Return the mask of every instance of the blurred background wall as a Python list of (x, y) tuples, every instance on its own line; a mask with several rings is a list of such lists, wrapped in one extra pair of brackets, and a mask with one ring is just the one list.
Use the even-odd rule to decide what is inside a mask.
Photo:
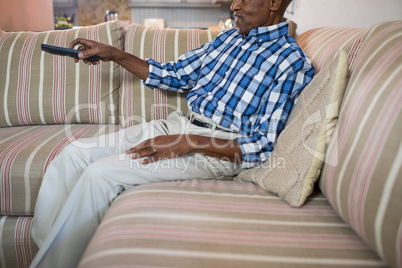
[(368, 28), (380, 22), (395, 20), (402, 20), (402, 0), (293, 0), (293, 4), (288, 9), (286, 17), (295, 21), (298, 25), (297, 33), (299, 34), (313, 28), (329, 26), (336, 27), (345, 27)]
[(0, 29), (6, 31), (43, 31), (55, 29), (54, 28), (53, 3), (52, 0), (0, 0)]

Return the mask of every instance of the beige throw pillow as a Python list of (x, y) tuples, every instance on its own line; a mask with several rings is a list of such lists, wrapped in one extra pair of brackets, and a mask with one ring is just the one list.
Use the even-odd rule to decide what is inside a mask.
[(293, 110), (288, 119), (287, 125), (278, 138), (277, 143), (269, 159), (259, 167), (241, 172), (235, 179), (247, 182), (254, 182), (264, 189), (277, 194), (292, 206), (298, 207), (304, 204), (307, 198), (312, 193), (315, 181), (319, 178), (325, 159), (326, 147), (335, 129), (338, 118), (338, 112), (348, 80), (348, 60), (346, 51), (339, 51), (335, 59), (327, 65), (320, 71), (303, 91), (295, 105)]

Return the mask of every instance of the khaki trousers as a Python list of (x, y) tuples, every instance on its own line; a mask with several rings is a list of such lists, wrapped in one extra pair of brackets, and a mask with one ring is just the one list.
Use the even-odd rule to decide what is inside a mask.
[(177, 180), (202, 179), (222, 179), (228, 176), (233, 176), (240, 172), (241, 165), (195, 153), (188, 154), (183, 157), (163, 160), (147, 165), (140, 164), (141, 159), (133, 160), (124, 151), (145, 140), (161, 135), (167, 135), (184, 133), (215, 137), (229, 140), (240, 136), (240, 134), (210, 129), (193, 125), (182, 112), (177, 111), (170, 114), (167, 120), (157, 120), (124, 129), (116, 133), (101, 137), (77, 140), (65, 148), (49, 165), (44, 176), (35, 208), (32, 235), (40, 249), (32, 263), (31, 267), (76, 267), (84, 252), (86, 247), (113, 200), (122, 192), (135, 186), (148, 183)]

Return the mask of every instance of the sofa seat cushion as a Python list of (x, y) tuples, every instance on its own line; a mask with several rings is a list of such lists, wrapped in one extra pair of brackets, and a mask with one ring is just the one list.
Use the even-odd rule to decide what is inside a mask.
[(8, 32), (0, 33), (0, 127), (26, 125), (76, 123), (116, 124), (118, 120), (118, 101), (120, 82), (120, 66), (112, 62), (104, 62), (95, 66), (85, 65), (82, 61), (76, 64), (72, 58), (57, 56), (41, 51), (41, 43), (59, 46), (68, 47), (71, 41), (78, 37), (88, 38), (123, 49), (124, 30), (120, 23), (114, 21), (93, 26), (62, 31), (36, 32)]
[(38, 251), (38, 248), (31, 236), (32, 221), (34, 217), (30, 216), (22, 216), (18, 217), (10, 216), (0, 216), (0, 267), (5, 268), (12, 268), (17, 267), (22, 268), (29, 267), (30, 264)]
[(385, 265), (368, 246), (341, 219), (322, 195), (317, 193), (310, 197), (305, 206), (298, 208), (292, 208), (276, 196), (269, 193), (252, 184), (229, 181), (216, 181), (190, 180), (143, 185), (133, 188), (119, 196), (112, 205), (86, 250), (79, 267), (239, 267), (360, 267), (381, 266)]
[(310, 58), (315, 68), (317, 73), (327, 64), (335, 58), (338, 50), (343, 50), (349, 53), (349, 65), (352, 65), (354, 59), (362, 39), (368, 31), (368, 29), (349, 28), (337, 27), (323, 27), (313, 29), (301, 34), (297, 39), (299, 45), (306, 53)]
[(346, 91), (343, 104), (339, 114), (338, 135), (329, 144), (326, 163), (333, 163), (325, 165), (320, 183), (321, 188), (334, 208), (345, 221), (383, 258), (393, 267), (402, 267), (402, 148), (401, 144), (402, 124), (402, 21), (383, 23), (372, 27), (370, 31), (362, 41)]
[(117, 125), (76, 124), (78, 125), (49, 125), (27, 126), (0, 128), (0, 215), (33, 215), (34, 208), (37, 196), (44, 172), (47, 166), (54, 157), (59, 154), (64, 147), (73, 141), (79, 138), (91, 137), (106, 133), (114, 132), (120, 128)]

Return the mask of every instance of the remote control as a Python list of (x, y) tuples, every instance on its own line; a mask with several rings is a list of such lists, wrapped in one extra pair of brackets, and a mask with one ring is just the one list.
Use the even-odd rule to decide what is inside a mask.
[[(67, 56), (77, 59), (79, 59), (78, 54), (82, 51), (72, 49), (55, 46), (41, 43), (41, 49), (44, 51), (54, 55)], [(93, 56), (86, 58), (83, 60), (92, 61), (97, 61), (102, 60), (102, 58), (98, 56)]]

